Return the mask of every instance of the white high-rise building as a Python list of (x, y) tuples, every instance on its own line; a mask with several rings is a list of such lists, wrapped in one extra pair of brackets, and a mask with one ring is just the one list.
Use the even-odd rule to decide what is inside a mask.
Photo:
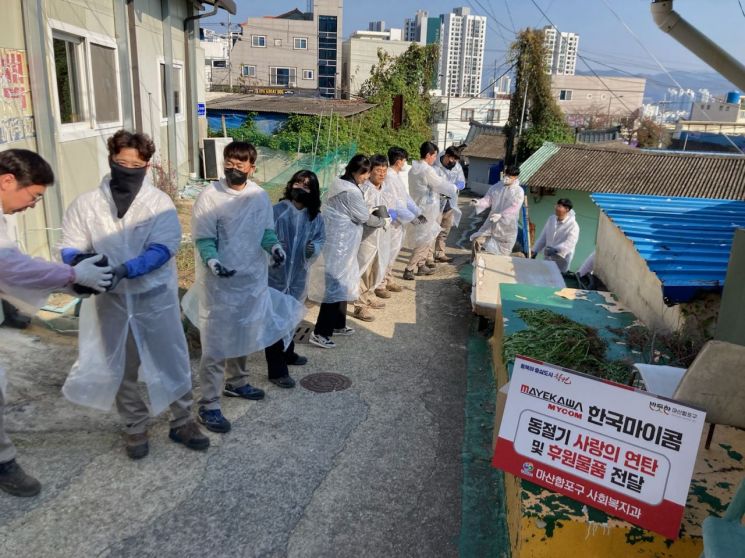
[(464, 97), (472, 97), (480, 95), (481, 89), (487, 18), (483, 16), (471, 15), (469, 8), (465, 7), (454, 8), (452, 13), (441, 15), (441, 42), (439, 87), (443, 94)]
[(579, 35), (574, 33), (560, 32), (554, 27), (547, 26), (543, 28), (544, 34), (544, 44), (547, 50), (546, 57), (546, 69), (547, 73), (555, 75), (574, 75), (576, 70), (576, 63), (578, 51), (579, 39)]

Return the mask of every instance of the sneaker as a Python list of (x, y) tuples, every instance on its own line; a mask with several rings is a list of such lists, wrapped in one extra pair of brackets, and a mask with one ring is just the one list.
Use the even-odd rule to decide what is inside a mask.
[(334, 335), (346, 336), (350, 336), (354, 334), (355, 330), (350, 327), (346, 326), (343, 328), (334, 329)]
[(389, 291), (385, 288), (379, 288), (374, 290), (374, 294), (379, 298), (387, 299), (392, 297)]
[(295, 355), (295, 359), (291, 361), (287, 361), (287, 365), (297, 366), (301, 366), (307, 364), (308, 360), (307, 357), (299, 355)]
[(414, 274), (415, 273), (411, 270), (406, 269), (403, 274), (402, 278), (405, 280), (413, 280), (415, 279)]
[(288, 375), (277, 378), (269, 378), (269, 381), (279, 387), (288, 389), (290, 388), (294, 388), (296, 384), (295, 380)]
[(449, 263), (453, 261), (453, 258), (451, 257), (446, 256), (445, 254), (441, 254), (435, 258), (435, 262), (444, 263)]
[(22, 497), (32, 497), (38, 495), (41, 490), (41, 484), (37, 479), (26, 473), (17, 463), (15, 458), (7, 462), (0, 463), (0, 489), (11, 495)]
[(417, 276), (426, 276), (431, 275), (435, 273), (434, 269), (425, 265), (419, 267), (416, 273)]
[(149, 453), (149, 447), (148, 436), (146, 432), (141, 433), (131, 434), (125, 434), (125, 448), (127, 456), (131, 459), (136, 460), (146, 457)]
[(218, 433), (228, 433), (231, 429), (231, 423), (223, 415), (220, 409), (207, 410), (200, 406), (198, 413), (198, 421), (210, 431)]
[(265, 393), (262, 389), (254, 387), (248, 384), (238, 387), (236, 387), (229, 383), (226, 383), (223, 392), (223, 394), (229, 397), (238, 397), (250, 400), (259, 400), (264, 399)]
[(398, 284), (393, 282), (389, 282), (385, 287), (387, 291), (394, 292), (399, 293), (397, 292), (402, 292), (403, 288), (399, 285)]
[(313, 333), (312, 332), (309, 338), (309, 342), (317, 346), (328, 349), (337, 347), (336, 345), (330, 338), (320, 335)]
[(375, 318), (369, 311), (366, 307), (355, 307), (353, 314), (353, 317), (357, 319), (362, 321), (369, 322), (374, 321)]
[(169, 432), (169, 438), (174, 442), (182, 444), (190, 449), (200, 451), (206, 450), (210, 445), (210, 440), (201, 430), (198, 425), (194, 420), (190, 420), (181, 426), (175, 428), (171, 428)]

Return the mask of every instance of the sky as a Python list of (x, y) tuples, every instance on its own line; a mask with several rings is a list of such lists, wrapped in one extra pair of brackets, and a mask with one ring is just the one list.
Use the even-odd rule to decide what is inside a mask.
[[(615, 68), (634, 73), (658, 73), (662, 71), (654, 60), (616, 17), (608, 6), (616, 12), (643, 44), (668, 70), (711, 71), (709, 67), (657, 27), (650, 13), (650, 0), (535, 0), (560, 31), (576, 32), (580, 35), (579, 51), (598, 74), (610, 69), (593, 61), (598, 60)], [(470, 7), (473, 14), (488, 16), (485, 67), (490, 68), (504, 63), (506, 47), (513, 35), (512, 30), (530, 27), (542, 27), (548, 23), (530, 0), (381, 0), (346, 0), (344, 4), (343, 33), (346, 38), (354, 30), (367, 29), (368, 21), (385, 20), (387, 27), (402, 27), (405, 17), (413, 17), (417, 9), (426, 9), (431, 16), (449, 12), (456, 6)], [(745, 16), (737, 0), (675, 0), (674, 7), (681, 15), (737, 59), (745, 61), (745, 42), (741, 39), (745, 26)], [(243, 22), (249, 17), (277, 15), (295, 8), (306, 9), (306, 0), (236, 0), (238, 12), (231, 22)], [(226, 22), (226, 12), (221, 10), (217, 16), (203, 20), (212, 29), (221, 29), (219, 22)], [(585, 73), (588, 69), (584, 62), (578, 61), (577, 71)]]

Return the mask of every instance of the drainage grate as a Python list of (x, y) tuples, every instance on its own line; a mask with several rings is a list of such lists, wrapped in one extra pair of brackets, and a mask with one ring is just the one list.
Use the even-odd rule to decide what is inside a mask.
[(300, 384), (307, 390), (319, 393), (326, 393), (345, 390), (351, 386), (351, 380), (347, 377), (343, 375), (334, 373), (317, 373), (306, 376), (300, 380)]
[(308, 339), (313, 329), (313, 325), (308, 322), (304, 321), (297, 327), (293, 337), (293, 341), (297, 344), (304, 343), (308, 343)]

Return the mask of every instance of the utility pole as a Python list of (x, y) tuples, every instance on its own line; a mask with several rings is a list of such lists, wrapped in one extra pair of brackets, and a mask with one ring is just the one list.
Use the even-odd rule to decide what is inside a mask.
[(529, 75), (526, 79), (522, 110), (519, 128), (518, 136), (519, 138), (522, 134), (523, 127), (526, 109), (527, 101), (527, 96), (529, 85)]
[(445, 116), (445, 123), (444, 136), (443, 149), (447, 148), (448, 126), (449, 117), (450, 101), (451, 96), (450, 92), (450, 88), (448, 86), (447, 100)]
[(229, 92), (232, 93), (232, 86), (233, 82), (232, 75), (232, 38), (231, 27), (230, 12), (228, 12), (227, 19), (227, 25), (228, 47), (228, 64)]

